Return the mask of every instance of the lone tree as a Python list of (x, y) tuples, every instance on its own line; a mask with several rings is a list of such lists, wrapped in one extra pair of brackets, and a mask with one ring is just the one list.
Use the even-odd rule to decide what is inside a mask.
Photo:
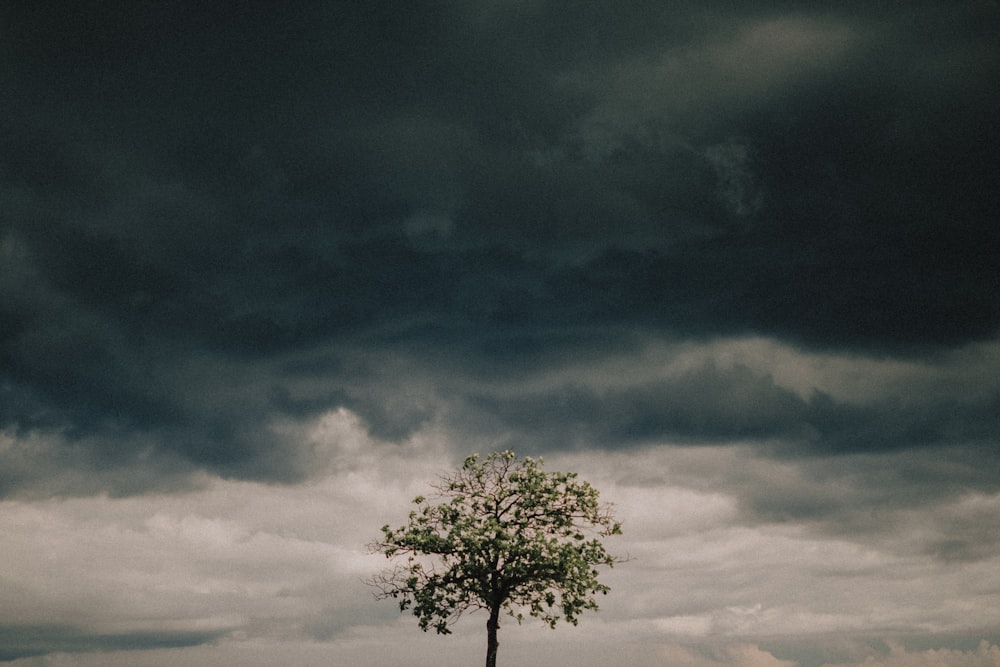
[(501, 610), (521, 622), (524, 611), (554, 627), (561, 618), (576, 626), (580, 612), (599, 608), (594, 596), (607, 593), (610, 588), (598, 582), (596, 565), (612, 566), (621, 560), (607, 553), (600, 538), (622, 533), (608, 506), (599, 504), (598, 491), (574, 473), (542, 472), (542, 461), (527, 457), (519, 461), (512, 451), (494, 452), (481, 461), (478, 455), (468, 456), (460, 469), (433, 486), (441, 503), (437, 505), (418, 495), (407, 525), (396, 529), (384, 525), (381, 539), (370, 545), (371, 552), (406, 559), (368, 581), (377, 588), (377, 599), (397, 598), (401, 612), (411, 608), (424, 632), (432, 627), (440, 634), (450, 634), (449, 626), (467, 610), (488, 610), (486, 667), (496, 666)]

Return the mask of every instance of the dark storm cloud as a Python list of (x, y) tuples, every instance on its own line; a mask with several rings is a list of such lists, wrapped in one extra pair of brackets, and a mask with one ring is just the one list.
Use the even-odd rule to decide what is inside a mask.
[[(751, 516), (769, 521), (789, 521), (816, 522), (840, 534), (886, 536), (896, 528), (901, 513), (931, 509), (969, 493), (993, 494), (998, 488), (994, 473), (997, 464), (991, 443), (966, 446), (935, 446), (907, 452), (879, 452), (817, 458), (800, 462), (796, 473), (787, 468), (782, 475), (757, 475), (750, 473), (738, 484), (745, 508)], [(953, 544), (956, 559), (960, 553), (986, 553), (998, 538), (994, 531), (983, 528), (976, 536), (969, 528), (968, 517), (939, 519), (933, 511), (919, 518), (934, 527), (934, 532), (945, 536), (923, 548), (942, 556), (947, 556), (947, 544)]]
[(4, 662), (61, 652), (71, 653), (116, 651), (190, 647), (212, 642), (222, 635), (218, 632), (137, 632), (121, 634), (94, 634), (77, 627), (56, 625), (0, 626), (0, 661)]
[(570, 385), (545, 392), (503, 397), (481, 395), (472, 400), (476, 406), (501, 420), (505, 429), (512, 429), (527, 437), (531, 434), (556, 447), (600, 441), (609, 445), (645, 443), (668, 440), (699, 444), (751, 441), (778, 443), (777, 450), (787, 456), (821, 456), (884, 452), (943, 445), (978, 445), (986, 455), (1000, 426), (1000, 396), (991, 396), (968, 403), (905, 395), (888, 397), (870, 404), (849, 404), (818, 391), (805, 400), (789, 390), (775, 385), (772, 379), (740, 366), (726, 371), (710, 365), (671, 379), (601, 391)]
[[(73, 7), (44, 3), (9, 3), (4, 11), (0, 154), (0, 383), (2, 426), (18, 435), (35, 433), (86, 471), (155, 462), (174, 473), (204, 467), (219, 474), (288, 481), (306, 475), (313, 461), (269, 430), (275, 417), (303, 418), (342, 405), (358, 412), (375, 435), (398, 440), (443, 413), (541, 436), (563, 430), (623, 443), (667, 435), (685, 441), (789, 438), (824, 453), (986, 440), (996, 435), (995, 405), (848, 405), (798, 398), (757, 376), (703, 372), (677, 384), (642, 385), (602, 394), (576, 389), (524, 399), (498, 398), (442, 377), (437, 368), (487, 385), (629, 345), (632, 328), (695, 339), (745, 334), (770, 336), (813, 348), (918, 355), (994, 336), (999, 323), (995, 187), (997, 171), (995, 3), (918, 3), (901, 12), (867, 6), (758, 5), (741, 13), (714, 3), (589, 4), (571, 9), (548, 3), (429, 4), (296, 2), (283, 4), (85, 3)], [(23, 474), (5, 473), (7, 490), (38, 484), (48, 466), (22, 460)], [(438, 362), (398, 367), (424, 375), (399, 381), (389, 360), (413, 355)]]

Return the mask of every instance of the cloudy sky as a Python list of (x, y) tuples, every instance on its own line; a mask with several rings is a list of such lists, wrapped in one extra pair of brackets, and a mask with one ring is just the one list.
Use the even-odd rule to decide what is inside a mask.
[(1000, 665), (1000, 172), (1000, 5), (994, 0), (815, 2), (448, 0), (421, 2), (11, 1), (0, 13), (0, 663), (19, 666), (469, 665), (483, 659), (485, 617), (464, 617), (450, 637), (427, 635), (361, 583), (386, 564), (364, 548), (384, 523), (403, 523), (412, 498), (469, 454), (507, 448), (545, 458), (547, 469), (577, 471), (615, 505), (626, 531), (607, 546), (632, 558), (605, 575), (612, 592), (577, 628), (507, 623), (501, 631), (500, 662), (512, 665), (674, 667), (995, 667)]

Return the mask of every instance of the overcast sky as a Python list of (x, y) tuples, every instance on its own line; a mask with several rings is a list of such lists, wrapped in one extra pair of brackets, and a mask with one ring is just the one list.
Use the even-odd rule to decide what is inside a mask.
[(1000, 5), (994, 0), (814, 2), (455, 0), (432, 2), (8, 1), (0, 12), (0, 662), (17, 667), (93, 666), (468, 665), (483, 659), (485, 616), (465, 616), (449, 638), (428, 634), (361, 583), (386, 564), (364, 548), (383, 524), (404, 522), (413, 497), (471, 453), (507, 448), (545, 458), (547, 469), (577, 471), (615, 505), (625, 531), (607, 545), (632, 559), (604, 575), (613, 592), (577, 627), (503, 624), (499, 662), (510, 665), (672, 667), (1000, 667), (1000, 179)]

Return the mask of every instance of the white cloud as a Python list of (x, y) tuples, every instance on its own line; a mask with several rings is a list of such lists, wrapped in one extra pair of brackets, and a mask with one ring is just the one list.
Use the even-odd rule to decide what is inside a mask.
[[(296, 487), (268, 486), (245, 482), (217, 481), (201, 491), (184, 495), (121, 498), (93, 497), (41, 502), (6, 501), (0, 511), (0, 530), (5, 546), (0, 591), (5, 602), (0, 618), (0, 625), (43, 623), (79, 625), (95, 632), (123, 632), (170, 628), (178, 630), (238, 629), (257, 619), (287, 619), (302, 625), (331, 604), (357, 610), (357, 623), (388, 610), (372, 606), (370, 593), (360, 581), (381, 565), (364, 547), (382, 524), (401, 516), (419, 484), (448, 462), (416, 459), (414, 449), (383, 447), (371, 442), (367, 455), (355, 452), (361, 462), (313, 484)], [(329, 436), (331, 429), (349, 430), (353, 417), (332, 414), (317, 427), (316, 437)]]
[[(362, 580), (386, 564), (364, 548), (384, 523), (404, 522), (412, 498), (456, 464), (446, 435), (432, 427), (400, 446), (372, 440), (354, 414), (339, 410), (284, 431), (329, 454), (329, 470), (313, 482), (293, 487), (217, 480), (195, 493), (124, 498), (93, 497), (40, 502), (6, 501), (0, 507), (5, 565), (0, 576), (0, 625), (66, 623), (98, 634), (149, 631), (223, 631), (227, 638), (211, 646), (143, 653), (143, 664), (166, 667), (179, 664), (256, 665), (292, 660), (301, 666), (339, 660), (359, 664), (451, 664), (479, 658), (482, 620), (474, 615), (460, 621), (451, 639), (422, 634), (409, 615), (401, 615), (390, 602), (376, 602)], [(597, 487), (625, 522), (625, 535), (609, 540), (611, 550), (634, 558), (601, 575), (612, 589), (597, 613), (582, 618), (580, 627), (550, 631), (538, 624), (503, 625), (503, 652), (512, 663), (551, 653), (554, 667), (628, 655), (634, 667), (687, 664), (693, 667), (790, 665), (758, 647), (762, 637), (817, 638), (870, 633), (880, 628), (934, 634), (963, 632), (972, 617), (983, 627), (1000, 627), (1000, 592), (984, 584), (1000, 564), (995, 557), (955, 566), (930, 554), (831, 537), (798, 523), (745, 523), (733, 485), (742, 473), (777, 480), (783, 464), (752, 459), (746, 448), (649, 448), (616, 452), (566, 452), (545, 457), (547, 470), (574, 470)], [(942, 520), (990, 516), (998, 498), (970, 495), (939, 511)], [(129, 664), (128, 653), (85, 655), (72, 664)], [(656, 646), (668, 651), (688, 651), (687, 663), (668, 660)], [(63, 658), (51, 657), (22, 665), (65, 665)], [(377, 653), (388, 663), (357, 657)]]
[(1000, 667), (1000, 647), (983, 640), (975, 650), (965, 650), (946, 648), (912, 651), (896, 643), (891, 643), (887, 655), (869, 655), (861, 662), (828, 664), (823, 667)]
[(700, 650), (677, 644), (666, 644), (659, 647), (658, 652), (663, 661), (662, 664), (678, 667), (795, 667), (796, 663), (792, 661), (781, 660), (756, 645), (742, 643), (706, 650)]

